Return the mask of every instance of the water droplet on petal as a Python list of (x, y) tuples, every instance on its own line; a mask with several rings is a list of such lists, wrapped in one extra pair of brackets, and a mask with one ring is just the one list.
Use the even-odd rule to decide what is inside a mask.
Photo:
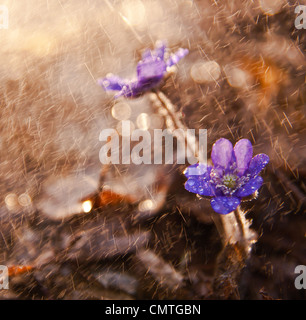
[(195, 183), (195, 181), (193, 179), (189, 179), (187, 182), (187, 183), (189, 186), (193, 186)]

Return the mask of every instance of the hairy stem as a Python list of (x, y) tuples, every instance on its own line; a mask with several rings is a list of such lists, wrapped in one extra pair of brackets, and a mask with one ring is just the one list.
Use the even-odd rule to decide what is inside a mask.
[(232, 244), (239, 243), (241, 248), (243, 248), (245, 254), (248, 255), (251, 249), (252, 244), (253, 244), (257, 237), (256, 233), (250, 229), (250, 223), (245, 217), (245, 213), (241, 209), (239, 205), (236, 210), (226, 215), (221, 215), (220, 217), (222, 221), (223, 229), (223, 233), (224, 247), (228, 244)]
[[(187, 136), (187, 129), (183, 122), (182, 122), (180, 118), (180, 114), (175, 110), (175, 107), (169, 99), (160, 91), (157, 91), (153, 93), (157, 99), (161, 104), (161, 106), (165, 112), (162, 112), (163, 116), (164, 116), (166, 125), (168, 129), (172, 132), (177, 129), (176, 136), (180, 143), (184, 144), (187, 149), (191, 153), (189, 154), (194, 154), (197, 159), (199, 155), (198, 152), (199, 148), (197, 139), (191, 141)], [(158, 107), (158, 104), (154, 104)]]

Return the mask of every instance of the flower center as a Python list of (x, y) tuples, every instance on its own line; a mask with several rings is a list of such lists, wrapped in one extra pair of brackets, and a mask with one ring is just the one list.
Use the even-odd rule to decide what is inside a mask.
[(223, 184), (227, 187), (231, 189), (234, 189), (237, 185), (237, 176), (233, 174), (226, 174), (225, 176), (224, 174), (223, 180)]

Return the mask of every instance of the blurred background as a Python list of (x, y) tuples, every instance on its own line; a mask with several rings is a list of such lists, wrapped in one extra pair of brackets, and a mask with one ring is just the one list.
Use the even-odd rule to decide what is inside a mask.
[[(306, 30), (295, 28), (294, 21), (298, 15), (294, 12), (296, 5), (306, 5), (305, 1), (267, 0), (242, 1), (176, 0), (93, 0), (89, 1), (69, 0), (2, 0), (0, 4), (9, 8), (9, 29), (0, 29), (1, 44), (0, 51), (0, 264), (10, 266), (10, 290), (0, 290), (0, 299), (298, 299), (305, 299), (305, 291), (294, 288), (295, 266), (306, 264), (305, 179), (305, 97), (305, 68)], [(136, 65), (146, 47), (153, 49), (156, 40), (166, 40), (171, 53), (181, 47), (188, 48), (190, 52), (162, 83), (160, 89), (173, 103), (177, 115), (189, 129), (208, 129), (208, 156), (215, 141), (223, 136), (234, 143), (242, 137), (252, 141), (255, 154), (263, 152), (269, 155), (270, 163), (263, 173), (265, 183), (257, 199), (242, 205), (259, 238), (246, 265), (239, 272), (238, 283), (220, 291), (214, 284), (221, 242), (213, 220), (218, 218), (207, 202), (184, 190), (185, 179), (182, 173), (186, 165), (120, 165), (101, 166), (99, 152), (103, 144), (98, 137), (103, 128), (120, 129), (120, 120), (129, 120), (132, 127), (150, 130), (167, 127), (162, 109), (150, 92), (136, 99), (113, 99), (113, 93), (104, 92), (96, 81), (110, 72), (128, 78), (135, 76)], [(27, 266), (26, 271), (19, 272), (14, 266)]]

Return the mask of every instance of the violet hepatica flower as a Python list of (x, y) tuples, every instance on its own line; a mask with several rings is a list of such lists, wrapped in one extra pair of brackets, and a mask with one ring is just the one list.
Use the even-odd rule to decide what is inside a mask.
[(211, 205), (214, 211), (221, 214), (227, 214), (233, 211), (237, 208), (244, 197), (252, 196), (263, 184), (263, 179), (259, 175), (260, 171), (269, 163), (269, 157), (265, 154), (258, 154), (252, 158), (253, 150), (251, 142), (246, 139), (241, 139), (235, 144), (234, 148), (229, 140), (222, 138), (215, 142), (212, 148), (211, 158), (214, 166), (199, 164), (192, 165), (187, 168), (184, 173), (188, 179), (185, 184), (185, 189), (201, 196), (211, 197)]
[(155, 88), (161, 81), (166, 73), (168, 68), (178, 63), (180, 59), (187, 55), (189, 51), (186, 49), (181, 48), (173, 54), (167, 59), (165, 59), (165, 53), (166, 47), (164, 43), (159, 42), (154, 50), (147, 49), (142, 56), (142, 60), (137, 63), (137, 77), (133, 80), (123, 79), (118, 76), (111, 74), (108, 75), (104, 78), (98, 80), (98, 82), (102, 87), (106, 91), (112, 90), (119, 91), (119, 93), (115, 95), (115, 99), (121, 96), (130, 97), (140, 96), (139, 95), (148, 90)]

